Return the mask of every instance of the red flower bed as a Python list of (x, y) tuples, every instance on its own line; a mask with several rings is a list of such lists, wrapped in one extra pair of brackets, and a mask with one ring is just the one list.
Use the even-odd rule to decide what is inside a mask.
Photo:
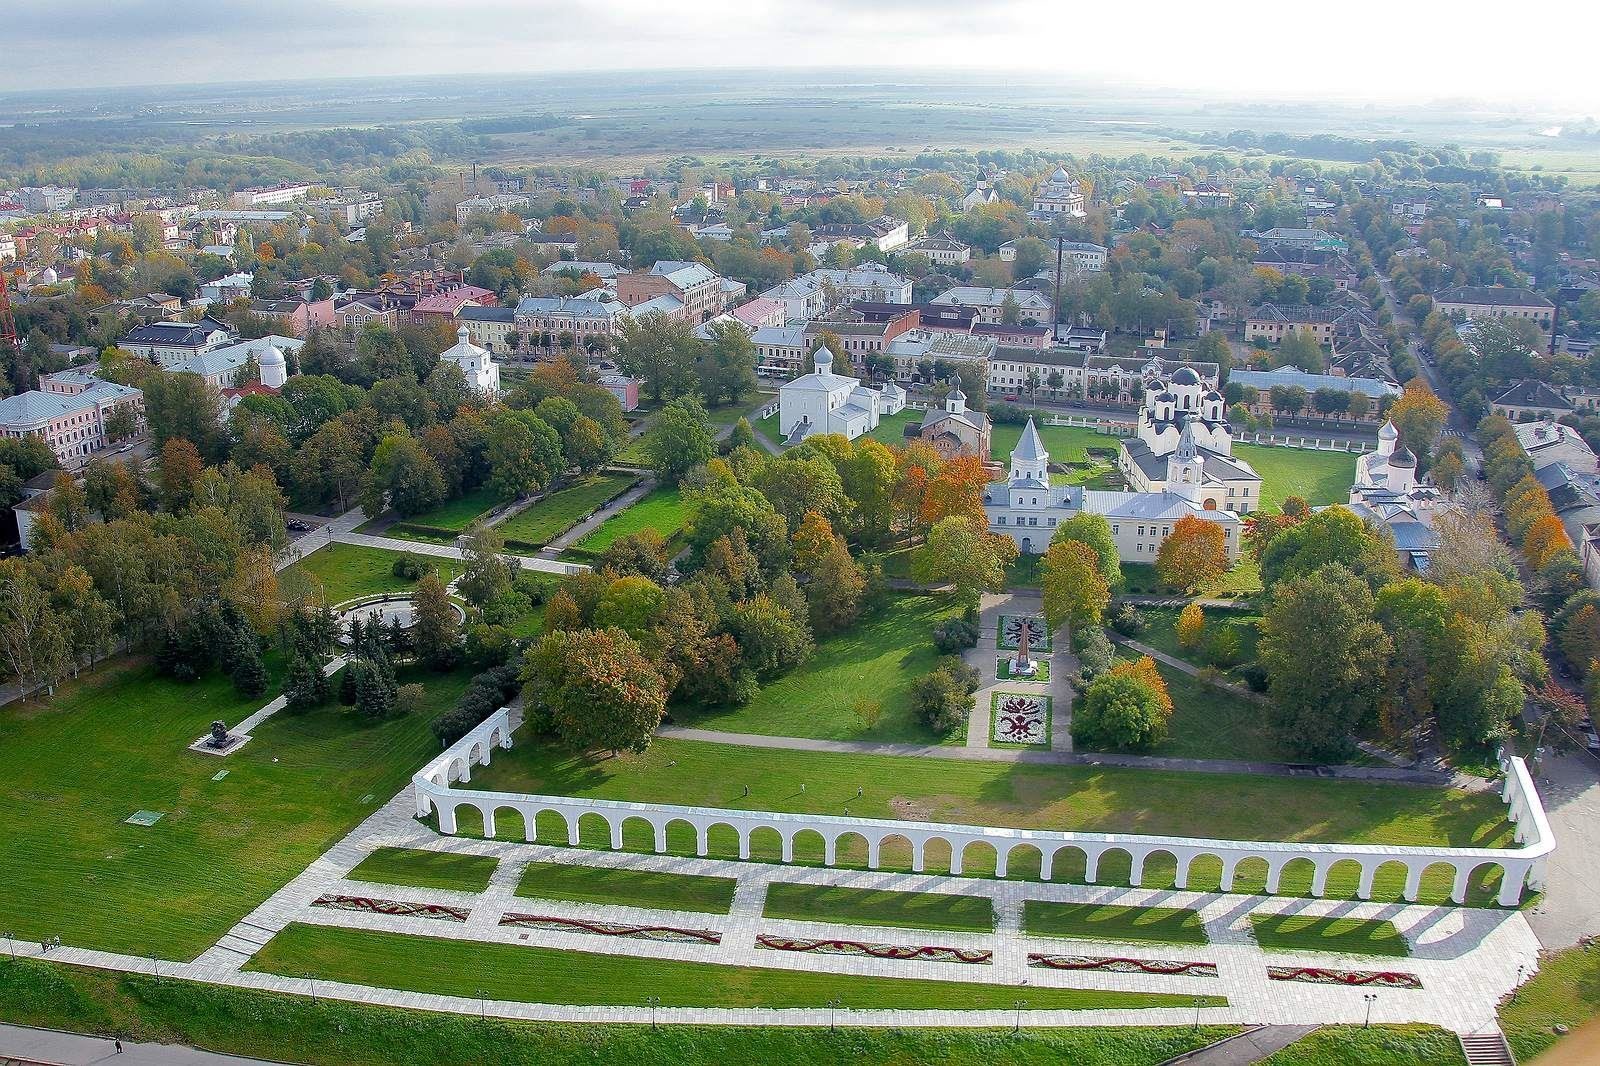
[(651, 926), (614, 923), (541, 915), (506, 913), (500, 920), (500, 925), (545, 929), (556, 931), (579, 932), (610, 936), (636, 938), (669, 942), (693, 942), (720, 944), (720, 933), (712, 930), (690, 929), (665, 926)]
[(1076, 956), (1029, 953), (1028, 966), (1059, 970), (1137, 973), (1199, 977), (1217, 977), (1217, 968), (1214, 963), (1137, 959), (1117, 957)]
[(1353, 971), (1306, 967), (1268, 966), (1268, 975), (1270, 980), (1289, 981), (1323, 984), (1335, 984), (1353, 987), (1376, 987), (1406, 989), (1422, 989), (1422, 983), (1416, 975), (1402, 972), (1378, 971)]
[(987, 950), (974, 950), (940, 946), (909, 946), (869, 943), (844, 940), (818, 940), (763, 934), (757, 936), (758, 948), (797, 952), (848, 955), (910, 961), (936, 961), (969, 964), (988, 964), (992, 962), (992, 952)]
[(470, 914), (470, 909), (451, 906), (345, 895), (324, 895), (312, 902), (313, 906), (331, 909), (359, 911), (395, 916), (405, 916), (461, 922), (465, 922)]

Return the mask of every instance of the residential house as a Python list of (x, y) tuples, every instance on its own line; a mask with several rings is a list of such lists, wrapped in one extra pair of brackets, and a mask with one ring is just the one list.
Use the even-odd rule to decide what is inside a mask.
[(409, 309), (408, 318), (412, 324), (423, 325), (432, 321), (455, 320), (462, 309), (468, 307), (495, 307), (498, 303), (498, 298), (492, 290), (467, 284), (462, 284), (418, 298)]
[(721, 279), (712, 269), (696, 262), (674, 261), (659, 261), (645, 271), (623, 273), (616, 276), (616, 296), (625, 307), (633, 308), (663, 295), (675, 297), (682, 305), (681, 318), (696, 325), (723, 311)]
[(105, 424), (107, 416), (118, 407), (131, 406), (137, 415), (143, 415), (143, 398), (140, 390), (104, 380), (80, 370), (68, 370), (40, 378), (41, 389), (26, 391), (0, 400), (0, 437), (15, 439), (30, 436), (42, 437), (63, 466), (76, 467), (108, 443)]
[(528, 197), (514, 194), (498, 194), (464, 200), (456, 205), (457, 224), (464, 225), (473, 215), (488, 214), (514, 213), (520, 208), (527, 207), (531, 202)]
[(1008, 299), (1015, 303), (1019, 322), (1042, 326), (1053, 318), (1050, 300), (1046, 295), (1032, 290), (1012, 288), (1008, 289), (973, 286), (956, 286), (942, 293), (931, 301), (934, 305), (954, 305), (978, 309), (980, 322), (1001, 323)]
[(290, 337), (303, 337), (313, 329), (333, 327), (335, 319), (333, 298), (318, 301), (290, 300), (251, 300), (250, 305), (251, 313), (263, 318), (271, 319)]
[(963, 242), (953, 239), (948, 234), (935, 237), (925, 236), (911, 241), (901, 249), (901, 254), (923, 254), (934, 264), (945, 265), (963, 264), (971, 259), (971, 247)]
[(1535, 380), (1523, 380), (1517, 382), (1490, 401), (1492, 413), (1506, 418), (1515, 423), (1557, 419), (1573, 410), (1572, 405), (1561, 391), (1546, 382)]
[(1526, 288), (1502, 286), (1458, 286), (1441, 290), (1433, 295), (1435, 309), (1448, 316), (1463, 316), (1468, 320), (1484, 318), (1513, 318), (1533, 321), (1544, 334), (1548, 335), (1552, 327), (1555, 306), (1550, 300)]
[(238, 340), (238, 334), (227, 324), (207, 316), (194, 323), (182, 321), (160, 321), (134, 327), (119, 340), (119, 346), (133, 354), (154, 360), (164, 367), (169, 367), (201, 353), (219, 348)]

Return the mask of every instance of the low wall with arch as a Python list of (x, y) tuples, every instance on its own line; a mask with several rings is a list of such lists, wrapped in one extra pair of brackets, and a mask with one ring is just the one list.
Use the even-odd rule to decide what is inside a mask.
[(656, 852), (665, 852), (669, 825), (682, 822), (695, 830), (697, 854), (706, 855), (710, 830), (723, 826), (737, 835), (740, 858), (749, 859), (752, 834), (761, 829), (777, 833), (783, 862), (792, 862), (796, 835), (814, 832), (823, 842), (824, 862), (833, 866), (842, 838), (859, 837), (866, 845), (868, 867), (877, 869), (883, 843), (892, 840), (910, 844), (913, 871), (922, 872), (930, 843), (948, 847), (951, 874), (961, 875), (965, 848), (984, 843), (994, 850), (996, 877), (1005, 877), (1012, 852), (1024, 847), (1039, 853), (1041, 878), (1048, 880), (1058, 857), (1082, 852), (1087, 883), (1095, 883), (1102, 858), (1113, 852), (1129, 857), (1131, 885), (1140, 886), (1147, 859), (1162, 852), (1176, 860), (1175, 888), (1186, 889), (1192, 864), (1203, 858), (1221, 863), (1221, 891), (1231, 891), (1241, 864), (1257, 859), (1266, 865), (1266, 893), (1277, 893), (1285, 868), (1295, 861), (1312, 864), (1311, 896), (1324, 896), (1330, 871), (1339, 863), (1355, 862), (1360, 868), (1357, 896), (1369, 899), (1380, 867), (1397, 862), (1406, 870), (1403, 898), (1416, 900), (1427, 869), (1439, 864), (1453, 871), (1451, 900), (1464, 904), (1474, 874), (1486, 867), (1502, 873), (1497, 903), (1515, 907), (1526, 888), (1542, 888), (1544, 861), (1554, 848), (1552, 833), (1528, 770), (1521, 757), (1501, 756), (1507, 817), (1515, 828), (1515, 847), (1502, 849), (1225, 840), (1128, 834), (1088, 833), (710, 808), (458, 789), (454, 784), (469, 781), (473, 766), (489, 765), (495, 749), (512, 747), (510, 711), (501, 709), (425, 766), (413, 778), (418, 818), (437, 812), (440, 832), (455, 834), (458, 810), (465, 806), (479, 813), (486, 836), (494, 836), (496, 813), (508, 810), (519, 815), (530, 843), (540, 814), (554, 813), (564, 820), (570, 845), (580, 844), (579, 818), (597, 815), (608, 828), (611, 848), (622, 848), (624, 822), (639, 820), (651, 826)]

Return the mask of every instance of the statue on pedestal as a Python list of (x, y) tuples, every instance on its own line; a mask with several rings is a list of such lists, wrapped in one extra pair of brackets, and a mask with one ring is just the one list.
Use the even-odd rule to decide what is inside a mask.
[(1033, 677), (1037, 672), (1037, 665), (1029, 655), (1029, 646), (1032, 624), (1031, 619), (1024, 619), (1020, 629), (1018, 648), (1010, 666), (1011, 677)]
[(228, 747), (232, 739), (223, 721), (217, 720), (211, 724), (210, 733), (206, 744), (216, 749), (223, 749)]

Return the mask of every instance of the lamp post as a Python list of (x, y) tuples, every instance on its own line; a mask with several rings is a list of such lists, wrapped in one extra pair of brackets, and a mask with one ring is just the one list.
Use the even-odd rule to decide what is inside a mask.
[(317, 1002), (317, 994), (316, 990), (315, 977), (310, 974), (304, 974), (303, 978), (308, 981), (310, 996), (314, 1006)]
[(1370, 1028), (1370, 1019), (1373, 1005), (1378, 997), (1375, 993), (1368, 993), (1363, 996), (1366, 1006), (1366, 1013), (1363, 1028)]
[(1027, 1006), (1027, 1000), (1019, 999), (1014, 1001), (1015, 1018), (1013, 1036), (1020, 1036), (1021, 1011)]
[(830, 999), (826, 1004), (829, 1011), (830, 1032), (836, 1031), (835, 1018), (835, 1012), (842, 1002), (838, 999)]
[(650, 1023), (653, 1032), (657, 1029), (656, 1019), (656, 1009), (661, 1003), (660, 997), (655, 995), (651, 995), (645, 998), (650, 1010)]
[(13, 936), (11, 932), (7, 931), (2, 934), (7, 942), (11, 960), (14, 962), (16, 957)]
[(480, 1003), (480, 1021), (486, 1020), (486, 991), (480, 988), (476, 990)]

